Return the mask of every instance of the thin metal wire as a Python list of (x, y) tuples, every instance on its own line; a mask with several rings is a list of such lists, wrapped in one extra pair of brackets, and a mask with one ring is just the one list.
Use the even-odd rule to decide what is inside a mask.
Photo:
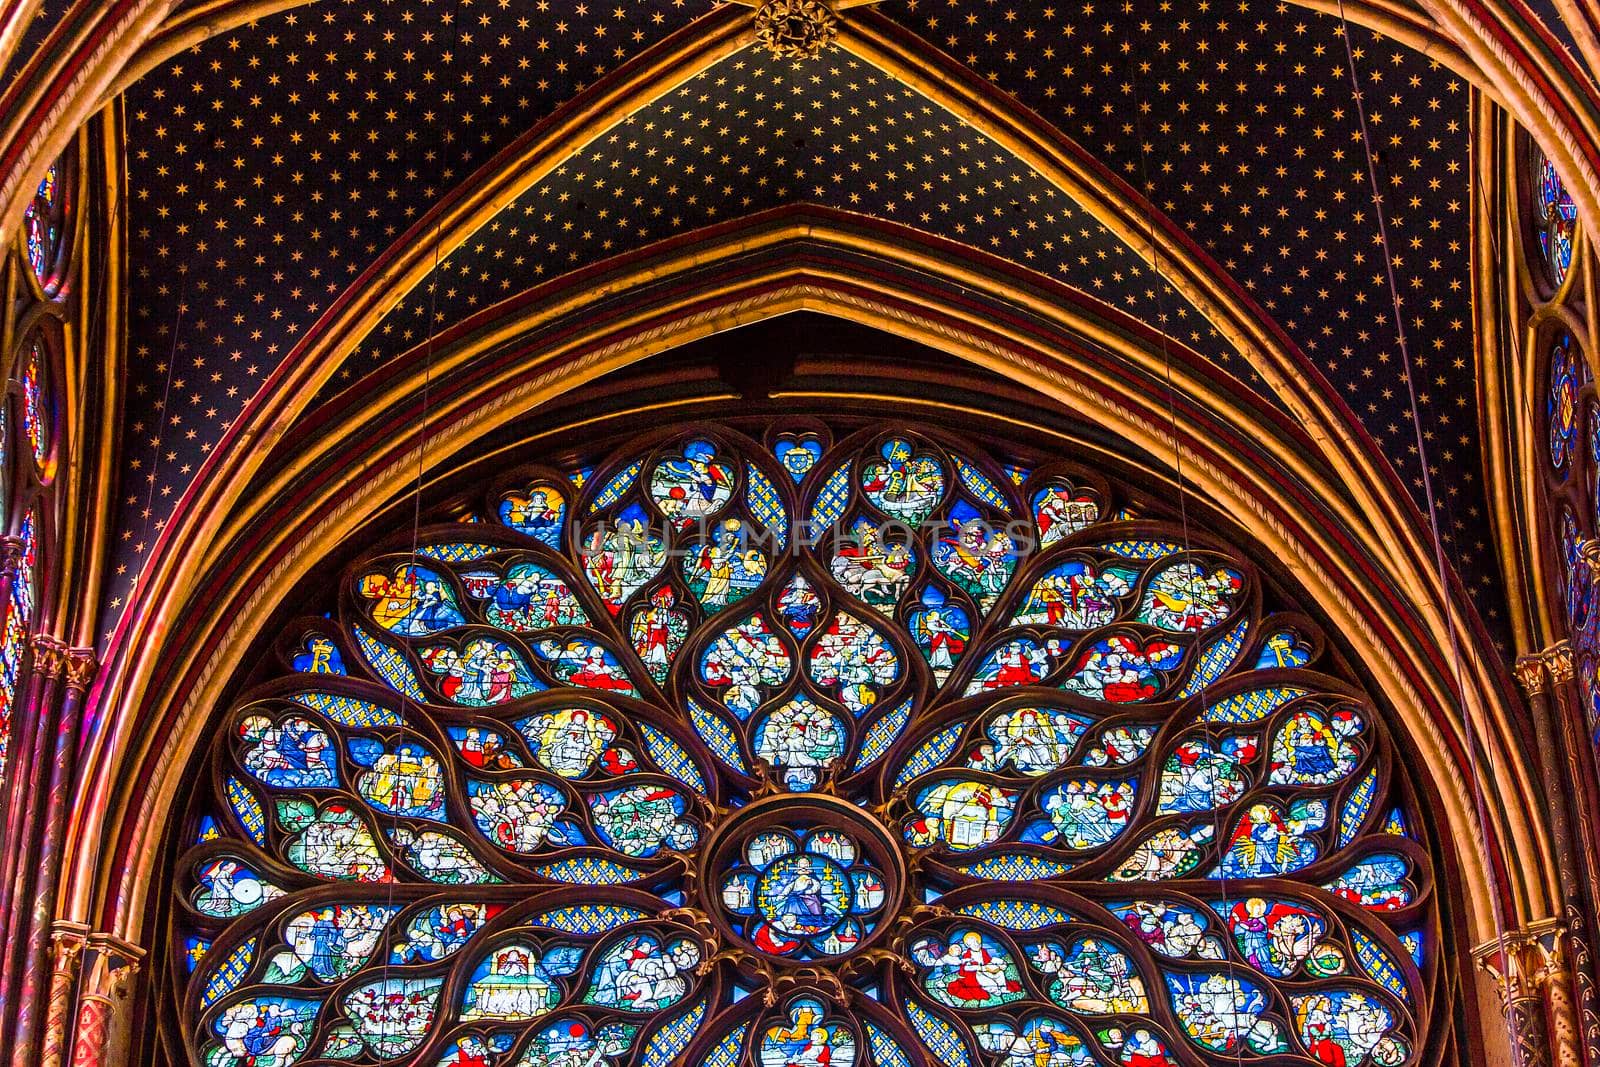
[(1379, 181), (1377, 161), (1371, 145), (1370, 132), (1351, 33), (1343, 0), (1339, 0), (1339, 16), (1356, 112), (1384, 260), (1386, 279), (1391, 299), (1397, 339), (1417, 451), (1444, 623), (1448, 633), (1455, 692), (1449, 694), (1455, 699), (1464, 728), (1470, 776), (1490, 893), (1490, 904), (1502, 966), (1501, 992), (1507, 1006), (1506, 1025), (1512, 1055), (1520, 1065), (1523, 1059), (1510, 1014), (1509, 971), (1505, 965), (1506, 931), (1495, 859), (1488, 848), (1490, 823), (1481, 780), (1476, 724), (1465, 706), (1464, 656), (1453, 610), (1449, 571), (1440, 530), (1437, 505), (1403, 317), (1402, 302), (1396, 279), (1383, 195)]
[[(432, 363), (437, 332), (436, 319), (444, 217), (442, 213), (434, 222), (432, 268), (428, 276), (428, 315), (423, 355), (423, 379), (420, 394), (416, 469), (412, 491), (412, 524), (406, 580), (413, 583), (411, 594), (414, 598), (418, 591), (413, 578), (418, 562), (423, 486), (427, 471), (429, 411)], [(394, 943), (398, 935), (395, 900), (398, 878), (392, 861), (398, 850), (394, 840), (401, 821), (398, 810), (391, 809), (386, 843), (374, 843), (390, 853), (391, 860), (386, 893), (384, 924), (378, 945), (382, 958), (382, 976), (379, 988), (384, 996), (389, 996)], [(406, 745), (411, 715), (421, 713), (418, 704), (402, 689), (397, 689), (401, 714), (395, 749), (397, 764)], [(455, 0), (449, 21), (456, 25), (455, 47), (459, 49), (463, 40), (459, 22), (462, 0)], [(437, 152), (440, 168), (445, 166), (449, 131), (442, 123)], [(379, 1019), (384, 1037), (392, 1037), (389, 1018), (380, 1012)], [(408, 657), (405, 669), (411, 670)]]
[[(1152, 190), (1149, 167), (1149, 145), (1143, 135), (1143, 100), (1138, 65), (1130, 55), (1128, 68), (1134, 96), (1134, 130), (1140, 146), (1141, 180), (1144, 188), (1139, 192), (1146, 205), (1146, 236), (1155, 277), (1156, 325), (1160, 335), (1169, 432), (1172, 449), (1185, 561), (1191, 569), (1186, 574), (1190, 603), (1194, 598), (1197, 565), (1193, 552), (1183, 448), (1179, 438), (1175, 389), (1164, 299), (1167, 282), (1161, 270), (1161, 246), (1157, 237), (1156, 206), (1150, 198)], [(1214, 773), (1209, 794), (1213, 846), (1215, 850), (1217, 878), (1224, 914), (1218, 916), (1227, 940), (1224, 953), (1229, 986), (1230, 1029), (1234, 1032), (1235, 1064), (1241, 1064), (1246, 1033), (1239, 1033), (1240, 989), (1231, 943), (1234, 939), (1230, 924), (1231, 900), (1225, 865), (1222, 807), (1217, 798), (1218, 783)], [(1207, 708), (1210, 680), (1202, 673), (1198, 692), (1199, 722), (1210, 760), (1220, 755)], [(1192, 648), (1196, 671), (1203, 669), (1202, 635), (1196, 633)], [(1241, 641), (1241, 654), (1249, 631)], [(1216, 640), (1226, 640), (1226, 633)]]

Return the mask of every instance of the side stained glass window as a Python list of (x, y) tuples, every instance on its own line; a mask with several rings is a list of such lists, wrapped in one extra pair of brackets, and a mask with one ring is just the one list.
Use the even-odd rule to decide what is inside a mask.
[(35, 277), (47, 291), (53, 288), (63, 247), (66, 221), (66, 201), (63, 164), (58, 162), (49, 168), (24, 213), (23, 227), (26, 259)]
[(1537, 149), (1533, 149), (1533, 172), (1530, 177), (1530, 193), (1533, 200), (1533, 217), (1534, 237), (1538, 238), (1539, 250), (1550, 285), (1560, 288), (1573, 264), (1573, 238), (1578, 228), (1578, 208), (1555, 166)]
[(1546, 498), (1556, 564), (1549, 569), (1548, 600), (1563, 616), (1575, 658), (1573, 665), (1587, 698), (1584, 702), (1590, 730), (1600, 755), (1600, 604), (1596, 604), (1596, 577), (1591, 553), (1585, 548), (1600, 537), (1600, 398), (1589, 375), (1586, 357), (1572, 334), (1562, 329), (1548, 343), (1546, 419), (1550, 466), (1546, 468)]
[(307, 622), (282, 635), (280, 675), (245, 692), (220, 720), (176, 858), (172, 955), (183, 1054), (210, 1067), (408, 1061), (436, 1067), (669, 1064), (898, 1067), (921, 1063), (1056, 1067), (1260, 1062), (1395, 1067), (1425, 1060), (1441, 944), (1425, 828), (1380, 712), (1289, 601), (1238, 551), (1158, 518), (1160, 508), (1093, 471), (890, 425), (833, 433), (806, 427), (707, 425), (637, 441), (575, 472), (532, 467), (471, 505), (495, 521), (437, 525), (357, 558)]
[(37, 540), (35, 514), (30, 511), (24, 515), (19, 534), (22, 545), (21, 557), (4, 604), (0, 604), (3, 620), (0, 624), (0, 782), (4, 782), (6, 769), (9, 763), (13, 716), (19, 681), (28, 645), (29, 631), (33, 613), (33, 583), (37, 565)]
[(34, 461), (40, 468), (44, 466), (49, 452), (51, 412), (43, 378), (44, 351), (40, 341), (36, 340), (29, 345), (21, 371), (20, 392), (23, 432)]
[(1552, 287), (1560, 288), (1571, 268), (1577, 219), (1575, 203), (1554, 166), (1537, 148), (1531, 150), (1532, 166), (1529, 180), (1534, 231), (1543, 265)]

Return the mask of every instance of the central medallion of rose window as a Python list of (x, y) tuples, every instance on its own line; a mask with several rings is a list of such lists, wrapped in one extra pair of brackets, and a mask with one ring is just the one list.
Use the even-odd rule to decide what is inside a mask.
[(712, 841), (703, 883), (714, 900), (707, 902), (737, 940), (765, 956), (802, 964), (850, 955), (872, 941), (898, 909), (903, 864), (889, 834), (865, 812), (830, 797), (802, 794), (773, 796), (738, 810)]

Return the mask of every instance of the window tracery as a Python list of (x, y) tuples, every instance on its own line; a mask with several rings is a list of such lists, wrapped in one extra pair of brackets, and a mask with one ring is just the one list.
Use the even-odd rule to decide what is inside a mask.
[(65, 158), (52, 164), (39, 184), (24, 213), (23, 232), (25, 258), (35, 278), (47, 294), (52, 293), (59, 280), (66, 242), (67, 210), (67, 164)]
[(182, 1041), (208, 1067), (411, 1059), (431, 1065), (734, 1064), (1188, 1064), (1284, 1057), (1312, 1063), (1393, 1067), (1420, 1059), (1439, 944), (1430, 860), (1383, 721), (1305, 618), (1289, 611), (1252, 563), (1221, 543), (1194, 538), (1100, 474), (1060, 462), (1022, 463), (946, 436), (883, 425), (850, 433), (802, 420), (758, 436), (721, 424), (640, 440), (589, 470), (530, 469), (491, 489), (468, 515), (357, 559), (322, 616), (283, 635), (283, 675), (251, 688), (221, 722), (177, 867), (174, 938)]
[(1549, 159), (1530, 142), (1529, 195), (1533, 228), (1547, 280), (1554, 289), (1561, 288), (1571, 268), (1577, 221), (1576, 206), (1562, 179)]
[(0, 397), (0, 526), (15, 538), (16, 565), (8, 583), (0, 584), (0, 784), (5, 781), (11, 753), (12, 725), (19, 686), (27, 659), (36, 606), (37, 587), (41, 574), (41, 515), (50, 482), (45, 462), (53, 425), (54, 402), (48, 391), (46, 372), (51, 352), (44, 327), (31, 332), (20, 346), (12, 364), (10, 386)]

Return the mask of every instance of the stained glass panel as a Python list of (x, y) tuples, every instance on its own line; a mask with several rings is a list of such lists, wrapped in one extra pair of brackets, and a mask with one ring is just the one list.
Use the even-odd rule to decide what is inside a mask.
[(1574, 201), (1553, 164), (1535, 149), (1535, 172), (1531, 183), (1536, 235), (1540, 251), (1552, 282), (1557, 288), (1563, 283), (1571, 267), (1574, 237), (1577, 223), (1577, 211)]
[(1547, 413), (1551, 464), (1559, 471), (1565, 470), (1574, 450), (1578, 432), (1579, 412), (1578, 396), (1582, 381), (1581, 361), (1571, 335), (1563, 330), (1550, 345), (1550, 380)]
[(0, 782), (5, 781), (5, 771), (9, 762), (13, 715), (20, 677), (28, 647), (29, 629), (33, 612), (33, 584), (37, 570), (37, 534), (35, 514), (30, 510), (23, 519), (19, 533), (22, 548), (17, 569), (10, 585), (9, 594), (0, 609), (4, 614), (0, 627)]
[(47, 285), (51, 282), (63, 239), (64, 215), (64, 195), (62, 165), (51, 164), (24, 213), (23, 227), (27, 260), (32, 271), (41, 284)]
[(282, 639), (284, 675), (240, 696), (211, 750), (179, 874), (180, 954), (198, 959), (184, 993), (195, 1058), (209, 1067), (324, 1060), (462, 1065), (838, 1064), (896, 1067), (922, 1062), (1069, 1067), (1250, 1057), (1400, 1067), (1417, 1059), (1429, 997), (1413, 960), (1433, 931), (1433, 883), (1415, 825), (1387, 832), (1410, 803), (1382, 717), (1353, 680), (1318, 673), (1322, 642), (1281, 595), (1240, 553), (1157, 518), (1160, 506), (1047, 464), (1005, 466), (974, 445), (900, 427), (862, 430), (837, 443), (808, 423), (755, 440), (728, 426), (705, 426), (612, 456), (571, 492), (553, 476), (491, 498), (490, 519), (431, 539), (425, 556), (363, 555), (311, 625)]

